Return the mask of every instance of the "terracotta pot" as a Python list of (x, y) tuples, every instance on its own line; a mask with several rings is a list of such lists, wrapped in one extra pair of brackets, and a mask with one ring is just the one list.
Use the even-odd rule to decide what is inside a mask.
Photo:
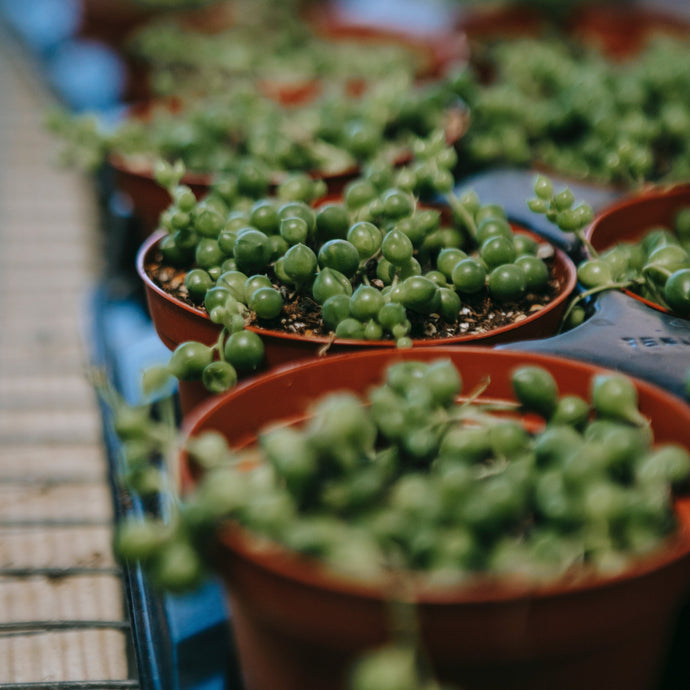
[[(653, 188), (640, 194), (626, 197), (609, 206), (600, 212), (586, 231), (586, 236), (596, 251), (600, 252), (610, 248), (620, 242), (636, 242), (651, 228), (657, 226), (673, 227), (675, 215), (681, 208), (690, 206), (690, 184), (682, 184), (669, 188)], [(628, 295), (661, 312), (671, 313), (667, 308), (650, 301), (630, 291), (625, 291)]]
[[(171, 202), (169, 194), (155, 181), (152, 165), (144, 160), (112, 154), (108, 157), (108, 163), (114, 171), (115, 187), (130, 198), (134, 215), (138, 222), (138, 230), (142, 241), (158, 227), (161, 214)], [(264, 94), (288, 108), (306, 103), (319, 93), (319, 84), (314, 81), (291, 84), (263, 80), (257, 85)], [(328, 195), (341, 194), (347, 183), (359, 175), (360, 167), (355, 165), (336, 172), (325, 172), (321, 170), (307, 171), (312, 178), (325, 181)], [(154, 99), (138, 103), (130, 107), (127, 117), (148, 121), (156, 109), (164, 108), (176, 113), (184, 107), (179, 98), (171, 97), (162, 99)], [(468, 115), (465, 108), (460, 104), (447, 110), (444, 124), (448, 146), (456, 144), (464, 134), (468, 125)], [(189, 185), (199, 199), (210, 191), (214, 176), (212, 172), (187, 172), (180, 182)], [(401, 151), (394, 161), (394, 165), (404, 165), (412, 161), (411, 151)], [(281, 174), (277, 173), (273, 182), (274, 187), (280, 182)]]
[[(479, 581), (460, 587), (444, 589), (418, 586), (415, 592), (422, 644), (439, 678), (467, 690), (612, 690), (651, 690), (658, 678), (678, 608), (690, 589), (690, 501), (687, 497), (676, 501), (680, 530), (663, 551), (615, 577), (591, 576), (574, 582), (535, 586)], [(388, 636), (385, 592), (373, 583), (353, 583), (279, 547), (260, 544), (239, 526), (229, 526), (220, 533), (214, 562), (225, 583), (231, 604), (233, 628), (247, 687), (252, 690), (340, 690), (347, 669), (354, 658), (368, 648), (382, 643)], [(470, 347), (464, 348), (437, 347), (403, 351), (374, 350), (286, 367), (250, 381), (201, 408), (185, 426), (191, 435), (209, 429), (220, 430), (234, 447), (248, 445), (265, 424), (302, 417), (316, 397), (342, 388), (361, 392), (380, 381), (386, 365), (404, 359), (451, 358), (462, 372), (464, 389), (469, 391), (490, 375), (486, 398), (514, 400), (509, 379), (512, 369), (528, 363), (547, 367), (557, 380), (561, 392), (587, 396), (592, 375), (605, 371), (592, 365), (547, 356)], [(636, 381), (642, 412), (651, 418), (657, 441), (674, 441), (690, 447), (690, 406), (643, 381)], [(181, 458), (184, 489), (194, 484), (186, 457)]]
[[(137, 271), (144, 284), (149, 311), (158, 335), (166, 346), (172, 350), (185, 340), (195, 340), (211, 346), (217, 341), (221, 328), (212, 322), (205, 311), (183, 303), (156, 285), (146, 273), (146, 265), (165, 231), (157, 231), (142, 244), (137, 256)], [(545, 308), (518, 322), (481, 334), (471, 334), (435, 340), (413, 340), (415, 348), (426, 345), (495, 344), (550, 336), (555, 333), (567, 305), (567, 300), (576, 283), (575, 264), (561, 251), (557, 249), (553, 266), (554, 274), (561, 286), (561, 292)], [(265, 347), (265, 369), (317, 356), (322, 349), (327, 347), (329, 354), (352, 352), (363, 349), (393, 349), (396, 345), (390, 340), (373, 341), (340, 339), (332, 342), (327, 336), (303, 336), (255, 327), (248, 328), (260, 335)], [(209, 395), (201, 383), (181, 381), (179, 390), (182, 409), (185, 414)], [(538, 236), (522, 231), (534, 238)]]
[[(169, 194), (155, 181), (152, 164), (145, 160), (112, 153), (108, 158), (108, 164), (114, 171), (114, 182), (116, 189), (127, 195), (131, 201), (134, 215), (136, 219), (141, 242), (158, 227), (161, 213), (167, 208), (171, 201)], [(296, 106), (313, 98), (318, 92), (317, 86), (314, 82), (295, 84), (284, 84), (269, 82), (265, 80), (257, 85), (264, 94), (287, 107)], [(129, 107), (126, 117), (146, 122), (151, 119), (157, 110), (166, 110), (174, 114), (184, 109), (184, 101), (172, 95), (171, 97), (150, 99), (139, 102)], [(326, 182), (329, 193), (340, 193), (349, 180), (356, 176), (359, 168), (354, 167), (334, 173), (324, 173), (320, 171), (311, 171), (310, 175), (316, 179), (322, 179)], [(180, 182), (189, 186), (199, 200), (208, 193), (213, 183), (215, 173), (187, 171)], [(277, 176), (274, 184), (278, 183)]]
[[(169, 194), (155, 180), (151, 166), (147, 164), (132, 163), (120, 156), (110, 155), (109, 162), (115, 173), (115, 187), (128, 196), (132, 204), (133, 213), (137, 220), (137, 229), (140, 241), (144, 241), (159, 226), (160, 214), (172, 203)], [(342, 192), (347, 183), (358, 175), (359, 169), (354, 167), (332, 174), (324, 174), (314, 170), (311, 176), (316, 179), (323, 179), (327, 185), (328, 192), (334, 194)], [(214, 176), (209, 173), (186, 172), (180, 183), (188, 185), (199, 200), (208, 194), (212, 186)]]
[[(397, 30), (368, 25), (342, 13), (340, 9), (327, 2), (307, 3), (299, 9), (300, 17), (317, 38), (321, 38), (331, 43), (343, 42), (354, 43), (367, 48), (389, 45), (398, 46), (405, 49), (416, 58), (416, 76), (421, 79), (437, 78), (445, 73), (451, 66), (468, 63), (469, 51), (464, 35), (456, 30), (448, 30), (419, 33), (416, 26), (407, 31), (403, 28)], [(231, 4), (216, 5), (212, 3), (209, 7), (194, 11), (176, 12), (176, 17), (181, 27), (193, 33), (212, 37), (232, 28), (236, 22)], [(281, 80), (262, 79), (261, 90), (268, 96), (281, 102), (303, 100), (307, 95), (314, 96), (315, 92), (320, 92), (323, 85), (318, 79), (306, 77), (287, 84), (281, 84)], [(366, 88), (367, 77), (356, 77), (348, 80), (348, 93), (354, 97), (359, 97)], [(138, 58), (139, 70), (149, 72), (153, 66), (143, 58)], [(196, 67), (182, 63), (176, 66), (193, 75)], [(229, 65), (226, 74), (231, 77), (232, 69)]]
[(417, 57), (418, 65), (416, 75), (420, 78), (437, 78), (443, 76), (450, 68), (468, 63), (470, 52), (466, 37), (461, 31), (453, 30), (420, 32), (414, 27), (410, 27), (409, 31), (371, 25), (345, 13), (333, 3), (323, 2), (312, 4), (304, 13), (305, 18), (317, 35), (331, 41), (359, 42), (364, 45), (396, 45), (406, 48)]

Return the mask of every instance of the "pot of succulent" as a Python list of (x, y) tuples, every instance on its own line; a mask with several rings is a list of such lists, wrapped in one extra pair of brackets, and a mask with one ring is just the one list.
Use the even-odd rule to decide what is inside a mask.
[[(342, 198), (321, 200), (314, 209), (305, 203), (272, 198), (235, 202), (235, 209), (214, 216), (214, 227), (197, 228), (214, 198), (186, 206), (172, 205), (163, 217), (164, 230), (148, 238), (137, 255), (137, 271), (144, 284), (152, 320), (163, 342), (173, 351), (168, 370), (179, 378), (182, 407), (186, 411), (209, 393), (197, 380), (204, 379), (214, 393), (235, 383), (232, 367), (247, 372), (321, 354), (368, 348), (406, 347), (433, 344), (495, 343), (546, 336), (556, 331), (576, 278), (571, 260), (533, 234), (510, 226), (500, 206), (483, 205), (471, 191), (458, 199), (451, 193), (454, 156), (439, 133), (416, 144), (417, 160), (399, 169), (377, 164), (347, 185)], [(438, 207), (418, 203), (418, 193), (431, 190), (445, 193), (451, 205)], [(173, 174), (167, 189), (178, 200), (190, 194)], [(243, 351), (235, 352), (237, 342), (251, 346), (253, 356), (245, 363)], [(227, 385), (211, 376), (216, 369), (228, 369)], [(192, 367), (185, 365), (192, 350), (199, 355)], [(585, 225), (590, 216), (584, 206), (579, 221)]]
[(183, 91), (210, 91), (227, 88), (236, 80), (251, 77), (272, 90), (288, 92), (312, 92), (333, 83), (342, 82), (348, 85), (351, 93), (360, 93), (368, 84), (390, 73), (402, 71), (420, 79), (440, 78), (454, 65), (467, 62), (468, 50), (462, 34), (456, 31), (438, 30), (423, 35), (347, 21), (327, 3), (313, 3), (297, 8), (288, 3), (254, 1), (236, 2), (224, 21), (191, 24), (186, 17), (164, 17), (148, 23), (130, 37), (129, 53), (146, 71), (154, 93), (158, 95)]
[[(279, 102), (262, 92), (260, 84), (250, 77), (218, 92), (203, 95), (183, 94), (134, 106), (113, 127), (104, 127), (91, 115), (70, 115), (60, 111), (53, 113), (48, 125), (65, 141), (61, 154), (64, 162), (94, 169), (106, 163), (115, 170), (115, 187), (130, 197), (144, 237), (155, 229), (159, 215), (171, 200), (154, 181), (153, 166), (156, 159), (184, 162), (187, 176), (183, 181), (196, 192), (207, 192), (216, 174), (233, 173), (244, 175), (248, 184), (265, 187), (277, 184), (290, 172), (306, 172), (315, 178), (324, 180), (332, 192), (338, 191), (367, 161), (381, 157), (397, 164), (409, 159), (411, 141), (442, 127), (449, 142), (457, 142), (467, 126), (467, 111), (453, 91), (451, 79), (417, 86), (409, 74), (395, 72), (378, 80), (356, 98), (338, 83), (297, 103)], [(248, 157), (254, 162), (249, 169), (244, 163)]]
[(546, 38), (498, 42), (476, 55), (470, 67), (456, 83), (457, 91), (467, 102), (471, 115), (471, 124), (461, 143), (460, 175), (495, 166), (535, 167), (577, 179), (616, 187), (622, 190), (638, 188), (648, 182), (663, 184), (688, 179), (690, 155), (687, 143), (690, 132), (689, 105), (690, 64), (688, 42), (668, 37), (655, 41), (633, 58), (623, 63), (615, 63), (597, 51), (574, 48), (571, 43)]
[[(402, 22), (395, 26), (385, 25), (381, 22), (374, 23), (365, 17), (358, 15), (357, 9), (349, 12), (346, 6), (335, 3), (313, 3), (303, 14), (307, 22), (317, 36), (328, 42), (329, 46), (337, 45), (352, 46), (353, 50), (360, 51), (370, 45), (405, 50), (414, 57), (413, 69), (418, 78), (426, 79), (444, 77), (449, 71), (467, 63), (469, 56), (469, 48), (465, 34), (453, 27), (433, 28), (415, 25), (414, 21)], [(361, 78), (367, 79), (366, 74), (373, 66), (363, 60)]]
[[(578, 281), (582, 288), (571, 302), (563, 322), (565, 329), (579, 324), (585, 316), (583, 306), (590, 297), (613, 290), (620, 290), (642, 303), (658, 311), (687, 319), (690, 315), (690, 188), (687, 183), (660, 187), (650, 187), (640, 193), (623, 197), (599, 212), (586, 229), (580, 227), (575, 232), (584, 249), (586, 256), (577, 266)], [(557, 214), (553, 184), (547, 176), (539, 175), (535, 182), (536, 197), (529, 202), (530, 209), (553, 218)]]
[[(182, 489), (167, 525), (154, 518), (122, 525), (117, 543), (121, 556), (141, 561), (155, 584), (175, 590), (197, 583), (207, 564), (223, 577), (232, 610), (232, 623), (246, 685), (253, 690), (436, 688), (543, 690), (554, 688), (648, 690), (656, 686), (679, 607), (690, 591), (690, 503), (687, 492), (690, 469), (690, 407), (657, 387), (593, 365), (540, 355), (472, 347), (367, 351), (285, 367), (245, 383), (200, 409), (186, 424), (185, 452), (179, 457)], [(143, 440), (161, 436), (137, 426)]]
[(580, 265), (581, 281), (586, 287), (593, 289), (611, 284), (655, 309), (690, 319), (690, 184), (680, 184), (667, 187), (654, 187), (635, 195), (627, 196), (602, 211), (589, 226), (586, 235), (591, 258)]

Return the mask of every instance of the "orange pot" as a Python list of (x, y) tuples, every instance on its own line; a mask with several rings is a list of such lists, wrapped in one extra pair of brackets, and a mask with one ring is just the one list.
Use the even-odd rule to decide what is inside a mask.
[[(157, 231), (142, 244), (137, 256), (137, 272), (144, 285), (149, 312), (158, 335), (166, 346), (172, 350), (185, 340), (195, 340), (211, 346), (217, 341), (221, 328), (210, 320), (206, 312), (180, 301), (155, 284), (147, 274), (146, 269), (150, 257), (165, 231)], [(576, 284), (576, 272), (574, 264), (563, 252), (557, 249), (553, 269), (561, 288), (558, 296), (543, 309), (518, 322), (482, 334), (471, 334), (434, 340), (414, 340), (414, 349), (427, 345), (494, 344), (547, 337), (555, 333), (565, 310), (568, 298)], [(325, 336), (304, 336), (256, 327), (248, 328), (261, 336), (265, 349), (265, 369), (317, 356), (325, 347), (331, 355), (364, 349), (395, 349), (393, 340), (358, 340), (340, 339), (333, 341)], [(181, 382), (179, 390), (182, 409), (185, 414), (210, 395), (200, 382)], [(537, 239), (532, 233), (521, 231)]]
[[(108, 162), (115, 172), (115, 187), (128, 196), (131, 201), (134, 215), (138, 221), (138, 228), (142, 242), (158, 227), (161, 214), (171, 202), (169, 194), (155, 181), (152, 165), (147, 162), (133, 161), (118, 154), (110, 154)], [(318, 94), (318, 84), (312, 82), (289, 85), (264, 80), (258, 86), (266, 95), (279, 101), (287, 108), (300, 105)], [(328, 196), (341, 194), (347, 184), (359, 175), (361, 168), (357, 165), (334, 172), (325, 172), (321, 170), (312, 170), (308, 172), (311, 178), (325, 181)], [(468, 125), (468, 115), (463, 106), (448, 108), (445, 119), (446, 142), (449, 146), (457, 144), (465, 132)], [(180, 181), (190, 187), (198, 199), (208, 194), (213, 184), (214, 174), (210, 172), (187, 172)], [(172, 98), (167, 101), (147, 101), (131, 108), (129, 116), (144, 119), (149, 118), (153, 109), (167, 103), (173, 112), (181, 107), (177, 99)], [(412, 160), (412, 152), (402, 150), (393, 162), (397, 166), (405, 165)], [(281, 176), (277, 174), (273, 182), (274, 187), (278, 185)]]
[[(419, 585), (414, 590), (423, 648), (440, 679), (468, 690), (612, 690), (651, 690), (658, 679), (677, 612), (690, 590), (690, 500), (686, 497), (675, 501), (680, 530), (660, 552), (616, 577), (592, 576), (573, 581), (531, 586), (482, 580), (450, 589)], [(250, 690), (342, 690), (349, 665), (362, 652), (387, 640), (389, 632), (385, 590), (374, 583), (353, 583), (304, 558), (255, 538), (237, 525), (221, 530), (213, 561), (225, 584), (232, 610), (232, 623), (243, 672)], [(541, 355), (475, 348), (434, 347), (409, 350), (371, 350), (286, 367), (251, 380), (202, 407), (184, 426), (190, 435), (211, 429), (220, 430), (234, 447), (250, 444), (264, 425), (305, 415), (315, 398), (332, 391), (346, 389), (361, 392), (380, 381), (385, 368), (395, 360), (451, 358), (462, 372), (464, 389), (471, 390), (490, 375), (490, 383), (483, 397), (514, 401), (509, 374), (515, 367), (530, 364), (544, 366), (553, 374), (562, 393), (588, 397), (591, 376), (606, 371), (593, 365)], [(690, 445), (690, 407), (656, 387), (636, 379), (641, 411), (651, 419), (657, 441)], [(184, 455), (182, 461), (183, 490), (194, 484), (193, 474)]]
[[(595, 219), (586, 231), (586, 236), (593, 247), (598, 253), (610, 248), (621, 242), (635, 242), (641, 239), (647, 230), (656, 226), (672, 227), (676, 213), (683, 207), (690, 207), (690, 184), (681, 184), (670, 188), (657, 187), (633, 196), (628, 196), (604, 209)], [(648, 300), (630, 291), (626, 291), (627, 295), (661, 312), (671, 313), (667, 308)]]
[(368, 24), (344, 13), (333, 3), (320, 2), (312, 4), (304, 13), (305, 19), (318, 35), (330, 41), (358, 42), (364, 45), (396, 45), (406, 48), (417, 57), (417, 65), (416, 76), (421, 79), (438, 78), (447, 73), (450, 68), (468, 63), (470, 52), (465, 33), (455, 30), (419, 32), (412, 26), (409, 31)]
[[(110, 155), (109, 163), (115, 172), (115, 185), (117, 189), (127, 195), (131, 201), (134, 215), (138, 223), (138, 230), (142, 241), (150, 235), (159, 225), (160, 215), (171, 203), (170, 195), (156, 182), (151, 165), (132, 163), (119, 155)], [(337, 173), (327, 174), (316, 171), (310, 173), (313, 178), (322, 179), (326, 182), (329, 193), (340, 193), (349, 181), (355, 178), (359, 171), (355, 166)], [(186, 172), (180, 183), (188, 185), (199, 200), (207, 195), (212, 187), (214, 175), (210, 173)]]

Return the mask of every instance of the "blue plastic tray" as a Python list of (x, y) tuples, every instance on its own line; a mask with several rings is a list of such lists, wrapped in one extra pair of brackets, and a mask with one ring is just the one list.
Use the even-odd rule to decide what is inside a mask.
[[(234, 657), (229, 623), (230, 619), (221, 585), (214, 579), (207, 580), (198, 590), (182, 596), (163, 595), (153, 590), (139, 567), (124, 565), (129, 613), (132, 625), (133, 644), (142, 690), (241, 690), (242, 686)], [(141, 302), (135, 297), (118, 298), (111, 295), (107, 287), (99, 286), (92, 293), (89, 305), (91, 354), (94, 365), (103, 368), (113, 385), (131, 405), (143, 401), (140, 390), (140, 376), (143, 369), (153, 364), (167, 362), (169, 352), (160, 341)], [(142, 503), (135, 497), (124, 495), (118, 488), (118, 476), (122, 470), (120, 441), (112, 430), (111, 410), (102, 406), (104, 438), (108, 456), (116, 512), (119, 519), (143, 513)]]

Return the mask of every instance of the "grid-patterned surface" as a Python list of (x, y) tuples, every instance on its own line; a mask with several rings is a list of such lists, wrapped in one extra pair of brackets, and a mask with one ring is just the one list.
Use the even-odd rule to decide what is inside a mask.
[(136, 688), (127, 654), (129, 634), (120, 574), (111, 549), (113, 511), (101, 434), (101, 419), (95, 396), (85, 376), (81, 317), (88, 288), (98, 273), (98, 234), (93, 195), (86, 181), (75, 174), (56, 169), (53, 163), (54, 144), (40, 123), (48, 101), (45, 91), (7, 36), (0, 33), (0, 153), (0, 689)]

